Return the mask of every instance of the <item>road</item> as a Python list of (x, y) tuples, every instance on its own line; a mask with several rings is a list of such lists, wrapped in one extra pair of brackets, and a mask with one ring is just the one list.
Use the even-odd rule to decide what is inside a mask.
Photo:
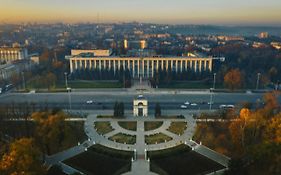
[[(124, 102), (125, 106), (125, 109), (132, 109), (132, 102), (136, 95), (132, 93), (127, 93), (115, 91), (105, 91), (100, 93), (96, 92), (82, 92), (60, 93), (8, 93), (0, 95), (0, 104), (6, 104), (27, 102), (36, 104), (39, 106), (43, 106), (48, 104), (48, 107), (57, 107), (67, 109), (70, 107), (69, 103), (71, 100), (71, 109), (86, 110), (94, 110), (113, 109), (114, 103), (117, 101)], [(156, 103), (159, 102), (160, 106), (164, 109), (177, 110), (186, 101), (193, 103), (197, 103), (197, 106), (188, 106), (188, 109), (209, 109), (209, 105), (206, 103), (210, 101), (210, 93), (206, 92), (201, 92), (199, 93), (193, 92), (187, 94), (157, 93), (151, 93), (143, 95), (148, 99), (149, 105), (149, 110), (153, 110)], [(247, 102), (256, 103), (262, 99), (263, 94), (248, 93), (214, 93), (213, 96), (214, 105), (212, 105), (212, 108), (217, 109), (222, 104), (238, 104), (242, 102)], [(91, 104), (87, 104), (86, 101), (91, 100), (94, 102)], [(280, 97), (278, 101), (281, 101)]]

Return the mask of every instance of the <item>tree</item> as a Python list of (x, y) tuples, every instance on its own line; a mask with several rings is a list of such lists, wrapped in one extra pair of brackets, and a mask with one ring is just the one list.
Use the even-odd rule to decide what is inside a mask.
[(3, 175), (23, 175), (27, 174), (28, 175), (45, 174), (46, 172), (46, 168), (41, 164), (40, 159), (41, 155), (39, 150), (35, 145), (33, 139), (25, 138), (21, 138), (23, 139), (17, 140), (10, 145), (9, 152), (3, 155), (2, 159), (0, 162), (0, 174)]
[(160, 117), (161, 115), (161, 108), (159, 104), (160, 103), (156, 103), (155, 110), (155, 117)]
[(238, 70), (240, 69), (231, 69), (229, 72), (228, 71), (224, 77), (224, 81), (225, 85), (233, 91), (233, 90), (241, 87), (242, 80), (242, 76), (240, 71)]
[(122, 102), (115, 102), (114, 107), (114, 112), (113, 116), (116, 117), (123, 117), (124, 115), (124, 103)]

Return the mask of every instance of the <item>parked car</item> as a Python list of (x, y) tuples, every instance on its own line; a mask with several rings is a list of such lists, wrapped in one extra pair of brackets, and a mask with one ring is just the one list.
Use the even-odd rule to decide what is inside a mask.
[(197, 106), (199, 104), (196, 103), (192, 103), (189, 105), (193, 106)]
[(94, 102), (91, 100), (86, 101), (87, 104), (92, 104)]
[(181, 105), (180, 108), (183, 109), (187, 109), (187, 106), (185, 105)]
[(187, 105), (190, 105), (190, 102), (187, 101), (183, 104)]

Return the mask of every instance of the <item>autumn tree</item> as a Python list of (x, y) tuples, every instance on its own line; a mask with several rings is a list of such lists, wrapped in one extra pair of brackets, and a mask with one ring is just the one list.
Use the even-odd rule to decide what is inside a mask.
[(3, 175), (35, 175), (40, 174), (44, 175), (46, 172), (46, 168), (42, 165), (40, 160), (41, 156), (39, 149), (35, 146), (33, 139), (26, 138), (22, 138), (22, 139), (17, 140), (10, 145), (8, 153), (4, 154), (1, 161), (0, 162), (0, 174)]
[(227, 87), (233, 91), (233, 90), (241, 87), (242, 83), (242, 77), (241, 73), (239, 69), (230, 69), (232, 70), (228, 71), (224, 77), (224, 83)]

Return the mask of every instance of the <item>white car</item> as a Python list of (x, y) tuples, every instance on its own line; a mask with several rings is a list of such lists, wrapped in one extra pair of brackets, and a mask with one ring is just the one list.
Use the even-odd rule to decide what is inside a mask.
[(190, 105), (190, 102), (187, 101), (183, 104), (187, 105)]
[(211, 105), (212, 104), (213, 106), (214, 102), (208, 102), (208, 105)]
[(198, 106), (196, 105), (198, 104), (194, 103), (189, 104), (192, 106)]
[(187, 106), (185, 105), (181, 105), (180, 108), (183, 109), (187, 109)]
[(92, 104), (94, 102), (91, 100), (86, 101), (87, 104)]

